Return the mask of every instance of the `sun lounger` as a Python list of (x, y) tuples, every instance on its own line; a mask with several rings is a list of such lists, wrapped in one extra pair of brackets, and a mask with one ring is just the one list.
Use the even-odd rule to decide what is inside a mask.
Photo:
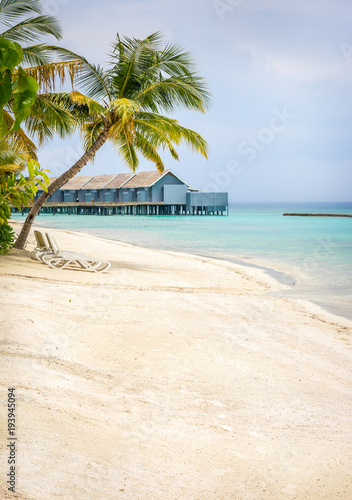
[(69, 266), (74, 265), (78, 266), (83, 269), (97, 272), (101, 272), (109, 269), (111, 265), (108, 261), (97, 260), (82, 254), (66, 251), (61, 251), (54, 237), (53, 237), (46, 233), (46, 237), (51, 253), (46, 253), (41, 256), (41, 260), (46, 264), (55, 269), (63, 269)]
[(38, 260), (42, 260), (42, 256), (46, 254), (52, 254), (52, 251), (48, 243), (41, 232), (37, 230), (34, 230), (34, 234), (36, 242), (36, 247), (30, 254), (31, 258), (37, 259)]

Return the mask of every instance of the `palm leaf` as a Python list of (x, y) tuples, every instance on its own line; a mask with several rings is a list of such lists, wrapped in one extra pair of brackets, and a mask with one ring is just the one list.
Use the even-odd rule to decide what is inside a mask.
[(34, 77), (38, 82), (41, 91), (45, 93), (54, 91), (58, 81), (62, 86), (65, 82), (68, 75), (72, 85), (76, 76), (79, 74), (81, 61), (75, 60), (74, 61), (58, 62), (26, 68), (24, 70), (28, 76)]
[(153, 83), (149, 84), (137, 94), (132, 96), (144, 109), (156, 111), (160, 109), (170, 112), (172, 112), (179, 108), (187, 107), (187, 109), (204, 112), (208, 107), (210, 103), (210, 95), (205, 86), (203, 79), (194, 76), (182, 78), (171, 78)]
[(208, 160), (208, 144), (200, 134), (190, 129), (183, 127), (179, 126), (179, 130), (182, 136), (182, 141), (194, 152), (200, 154)]
[(0, 172), (3, 174), (7, 174), (13, 172), (18, 172), (24, 169), (30, 159), (30, 155), (28, 151), (24, 150), (11, 138), (6, 137), (6, 138), (0, 140)]
[(9, 23), (17, 20), (27, 14), (32, 13), (42, 14), (42, 9), (40, 0), (0, 0), (0, 12), (1, 22), (6, 25), (11, 25)]
[(55, 134), (58, 134), (61, 139), (71, 135), (77, 127), (77, 123), (72, 114), (57, 103), (51, 98), (50, 94), (47, 95), (43, 94), (37, 96), (37, 98), (31, 109), (31, 115), (25, 120), (25, 124), (30, 134), (37, 138), (40, 145), (42, 145), (53, 138)]
[(119, 36), (117, 36), (117, 43), (113, 53), (117, 50), (119, 55), (118, 64), (118, 75), (121, 78), (115, 78), (114, 82), (118, 89), (118, 95), (121, 99), (125, 94), (131, 80), (132, 80), (131, 75), (138, 76), (141, 72), (141, 68), (143, 68), (143, 64), (146, 60), (150, 60), (150, 56), (161, 38), (161, 33), (155, 33), (143, 40), (131, 39), (126, 37), (125, 40), (121, 40)]
[(178, 159), (177, 153), (173, 148), (173, 144), (177, 145), (183, 142), (194, 151), (207, 158), (207, 144), (201, 135), (192, 130), (180, 125), (178, 121), (162, 116), (149, 113), (140, 113), (135, 121), (135, 128), (137, 132), (144, 135), (157, 147), (162, 147), (169, 150), (172, 155), (175, 159)]
[(16, 25), (11, 27), (7, 31), (2, 32), (1, 37), (22, 43), (29, 43), (37, 41), (38, 37), (45, 35), (51, 35), (58, 39), (62, 38), (62, 31), (56, 18), (52, 16), (44, 15), (23, 20)]
[(77, 82), (77, 86), (84, 94), (93, 99), (98, 100), (108, 99), (108, 102), (112, 100), (111, 90), (108, 75), (101, 66), (89, 63), (86, 58), (64, 48), (52, 46), (48, 46), (59, 59), (63, 61), (72, 60), (79, 60), (81, 64), (80, 77)]
[(132, 143), (127, 140), (125, 136), (121, 134), (118, 139), (111, 138), (110, 141), (117, 150), (119, 154), (123, 160), (134, 173), (139, 165), (139, 160), (135, 149)]
[(99, 103), (93, 99), (90, 98), (77, 91), (72, 91), (71, 94), (72, 103), (76, 104), (80, 106), (86, 106), (91, 117), (92, 116), (97, 115), (101, 115), (105, 113), (105, 108)]
[(139, 105), (134, 101), (128, 99), (122, 98), (123, 99), (118, 99), (111, 102), (108, 108), (109, 113), (111, 118), (112, 126), (109, 132), (113, 135), (124, 129), (126, 134), (127, 129), (129, 129), (132, 135), (133, 131), (133, 124), (132, 124), (134, 116), (139, 109)]
[(104, 129), (105, 125), (101, 118), (96, 121), (84, 124), (81, 128), (80, 132), (82, 139), (83, 145), (86, 152), (98, 138), (100, 134)]
[[(169, 151), (173, 158), (177, 160), (179, 159), (178, 155), (174, 147), (174, 144), (179, 144), (181, 141), (181, 137), (173, 132), (173, 134), (170, 134), (170, 129), (167, 125), (165, 128), (165, 123), (161, 120), (156, 120), (136, 119), (134, 122), (135, 130), (138, 135), (142, 135), (156, 148), (162, 148)], [(172, 135), (172, 138), (169, 136)]]
[(150, 141), (149, 142), (143, 134), (136, 133), (134, 144), (137, 150), (143, 155), (146, 160), (153, 162), (156, 166), (157, 169), (161, 174), (164, 170), (164, 164), (161, 158), (156, 149)]
[(182, 47), (176, 44), (169, 44), (161, 51), (157, 52), (154, 63), (145, 71), (144, 76), (148, 76), (152, 71), (155, 75), (157, 71), (161, 71), (170, 76), (190, 76), (195, 66), (195, 64), (189, 52), (185, 52)]
[(161, 39), (161, 33), (155, 33), (142, 40), (132, 39), (128, 38), (122, 39), (117, 34), (117, 41), (113, 48), (111, 56), (113, 65), (109, 72), (111, 83), (114, 88), (114, 93), (119, 97), (130, 97), (136, 88), (140, 88), (142, 75), (155, 61), (155, 55)]
[[(93, 118), (90, 114), (88, 105), (83, 103), (76, 103), (78, 102), (71, 97), (77, 92), (56, 92), (52, 93), (41, 94), (42, 97), (69, 113), (77, 125), (91, 122)], [(88, 100), (90, 98), (85, 98)]]
[[(11, 133), (10, 137), (14, 139), (14, 140), (20, 148), (31, 156), (31, 158), (37, 160), (37, 153), (38, 151), (36, 146), (25, 133), (21, 127), (20, 129), (16, 131)], [(8, 111), (4, 109), (3, 111), (3, 115), (5, 119), (9, 129), (13, 126), (14, 122), (13, 118)]]
[(22, 65), (36, 66), (40, 66), (48, 64), (51, 62), (51, 56), (45, 44), (38, 44), (22, 48), (23, 54)]
[(82, 69), (80, 75), (78, 86), (87, 96), (97, 100), (101, 100), (105, 99), (112, 100), (111, 91), (109, 88), (109, 82), (106, 76), (105, 72), (102, 67), (98, 65), (90, 64), (82, 58)]

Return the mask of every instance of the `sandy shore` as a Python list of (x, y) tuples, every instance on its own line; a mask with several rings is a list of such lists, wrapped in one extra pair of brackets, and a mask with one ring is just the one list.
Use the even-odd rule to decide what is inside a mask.
[[(39, 500), (62, 499), (305, 499), (352, 499), (352, 445), (351, 322), (328, 314), (303, 301), (265, 296), (265, 292), (281, 286), (259, 272), (227, 262), (187, 255), (150, 250), (63, 231), (51, 230), (63, 249), (83, 252), (112, 261), (111, 271), (101, 274), (70, 270), (57, 271), (30, 259), (27, 252), (14, 251), (0, 258), (1, 340), (1, 497)], [(6, 491), (7, 453), (4, 449), (7, 438), (7, 387), (15, 387), (17, 395), (17, 429), (16, 496)]]

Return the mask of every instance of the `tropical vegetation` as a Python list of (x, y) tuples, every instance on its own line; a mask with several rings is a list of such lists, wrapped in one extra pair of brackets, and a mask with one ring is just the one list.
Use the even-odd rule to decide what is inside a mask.
[[(42, 102), (35, 97), (39, 87), (41, 91), (54, 90), (57, 79), (63, 82), (68, 75), (73, 80), (81, 65), (80, 61), (70, 59), (63, 48), (38, 42), (43, 37), (52, 36), (58, 40), (62, 38), (62, 31), (56, 18), (43, 14), (43, 3), (39, 0), (0, 0), (0, 23), (2, 30), (0, 34), (0, 199), (0, 252), (6, 252), (11, 246), (15, 236), (8, 222), (10, 215), (10, 203), (20, 208), (31, 203), (39, 185), (45, 189), (48, 182), (47, 171), (40, 168), (37, 162), (37, 147), (30, 136), (30, 132), (20, 126), (32, 113), (31, 122), (43, 120), (52, 136), (59, 131), (55, 120), (48, 112), (41, 116)], [(25, 177), (21, 172), (27, 166), (28, 173)], [(57, 63), (56, 58), (63, 58)], [(21, 63), (23, 67), (17, 66)]]
[[(41, 92), (51, 91), (55, 90), (55, 82), (59, 81), (64, 82), (67, 76), (72, 82), (82, 63), (78, 59), (72, 60), (71, 54), (63, 48), (45, 43), (39, 43), (42, 38), (53, 37), (57, 40), (62, 39), (62, 31), (58, 21), (55, 17), (44, 14), (42, 0), (0, 0), (0, 24), (2, 31), (0, 35), (0, 44), (2, 39), (9, 40), (15, 44), (20, 44), (22, 48), (22, 68), (12, 71), (12, 77), (16, 77), (17, 73), (33, 78), (37, 81)], [(29, 152), (33, 159), (37, 159), (37, 147), (33, 140), (38, 139), (33, 132), (16, 127), (16, 130), (12, 129), (15, 119), (14, 115), (16, 102), (11, 99), (3, 110), (2, 126), (4, 131), (6, 121), (7, 129), (11, 129), (18, 144), (24, 151)], [(44, 120), (46, 126), (51, 132), (51, 137), (60, 132), (60, 127), (57, 126), (54, 116), (55, 112), (51, 111), (51, 116), (43, 116), (40, 111), (43, 107), (42, 98), (35, 101), (32, 111), (37, 110), (31, 119)]]
[(49, 180), (46, 170), (40, 168), (40, 165), (34, 160), (29, 160), (27, 164), (28, 174), (25, 176), (17, 170), (11, 173), (7, 172), (7, 167), (3, 168), (0, 164), (0, 255), (6, 253), (12, 248), (15, 238), (15, 234), (8, 222), (11, 216), (11, 205), (15, 206), (19, 209), (33, 201), (39, 186), (46, 191)]
[[(28, 77), (18, 64), (21, 62), (23, 53), (21, 47), (18, 43), (2, 38), (0, 42), (0, 254), (6, 253), (14, 243), (14, 232), (7, 222), (11, 215), (10, 203), (18, 208), (29, 203), (36, 194), (38, 184), (45, 190), (49, 181), (46, 173), (40, 169), (39, 164), (30, 158), (30, 154), (18, 139), (18, 131), (23, 120), (29, 116), (31, 108), (36, 98), (36, 93), (39, 86), (34, 77)], [(8, 128), (8, 123), (4, 116), (4, 106), (11, 104), (14, 117), (10, 130)], [(26, 177), (19, 173), (26, 165), (29, 173)], [(15, 76), (11, 73), (17, 67)]]

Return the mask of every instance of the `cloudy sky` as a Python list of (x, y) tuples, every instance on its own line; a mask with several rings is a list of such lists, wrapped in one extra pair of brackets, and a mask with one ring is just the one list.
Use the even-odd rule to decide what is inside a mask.
[[(117, 33), (138, 38), (144, 37), (156, 31), (163, 31), (166, 41), (179, 43), (192, 53), (198, 64), (199, 71), (206, 79), (213, 95), (213, 105), (205, 115), (192, 112), (181, 112), (176, 116), (182, 124), (203, 134), (209, 145), (209, 161), (181, 147), (179, 163), (164, 155), (165, 166), (176, 172), (193, 186), (208, 190), (229, 191), (231, 201), (352, 201), (352, 5), (350, 0), (193, 0), (52, 0), (43, 0), (46, 12), (54, 14), (60, 19), (64, 32), (64, 40), (60, 43), (96, 63), (105, 64), (110, 46)], [(55, 141), (41, 150), (40, 161), (56, 175), (70, 166), (83, 152), (78, 138), (67, 141)], [(127, 168), (108, 144), (97, 153), (95, 164), (89, 164), (82, 170), (83, 174), (125, 172)], [(154, 166), (142, 160), (140, 170), (152, 170)]]

